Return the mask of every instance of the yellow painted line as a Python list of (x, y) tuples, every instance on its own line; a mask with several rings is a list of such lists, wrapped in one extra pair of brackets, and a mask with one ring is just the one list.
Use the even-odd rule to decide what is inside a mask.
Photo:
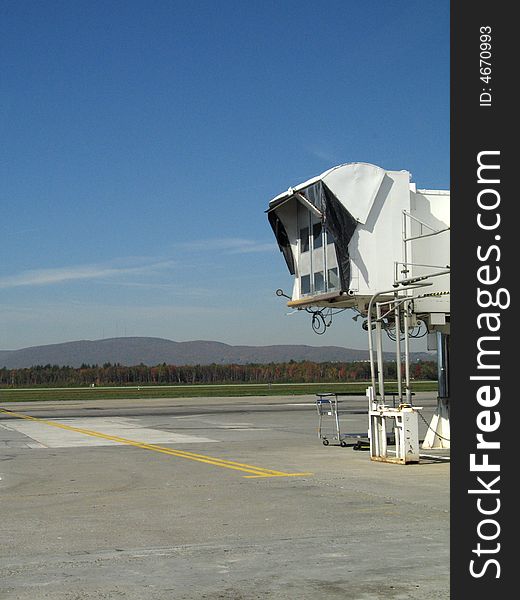
[(293, 477), (310, 476), (314, 474), (310, 472), (305, 472), (303, 473), (283, 473), (271, 475), (252, 475), (244, 476), (244, 478), (246, 478), (250, 479), (269, 476), (276, 477)]
[(102, 433), (82, 428), (75, 427), (52, 421), (42, 419), (0, 408), (0, 412), (19, 418), (45, 424), (54, 427), (86, 435), (105, 439), (119, 443), (191, 460), (220, 467), (245, 472), (253, 475), (243, 476), (249, 478), (272, 477), (290, 477), (308, 475), (313, 473), (287, 473), (246, 464), (181, 450), (173, 449), (153, 444), (149, 444), (129, 439)]

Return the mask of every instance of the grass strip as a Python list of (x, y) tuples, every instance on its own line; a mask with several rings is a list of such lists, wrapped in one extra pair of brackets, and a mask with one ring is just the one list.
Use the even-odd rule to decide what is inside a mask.
[[(289, 396), (312, 395), (323, 392), (335, 392), (348, 395), (365, 395), (368, 382), (342, 383), (269, 384), (199, 385), (159, 386), (139, 386), (80, 388), (7, 388), (0, 389), (0, 403), (9, 402), (52, 401), (68, 401), (120, 399), (130, 399), (141, 400), (161, 398), (229, 397), (250, 396)], [(425, 391), (437, 391), (437, 381), (418, 381), (413, 383), (412, 390), (416, 392)], [(385, 394), (397, 393), (397, 384), (389, 383), (385, 387)]]

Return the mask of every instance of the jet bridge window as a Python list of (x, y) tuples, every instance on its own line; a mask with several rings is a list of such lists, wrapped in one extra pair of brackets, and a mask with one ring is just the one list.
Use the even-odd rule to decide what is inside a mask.
[(302, 275), (301, 278), (301, 294), (304, 295), (310, 294), (311, 290), (311, 286), (310, 275)]
[(319, 248), (323, 246), (323, 237), (324, 237), (322, 224), (323, 223), (319, 222), (313, 224), (313, 248), (315, 249)]
[(319, 271), (314, 274), (314, 289), (315, 293), (320, 292), (324, 292), (325, 290), (325, 281), (323, 273), (323, 271)]
[(333, 267), (335, 268), (328, 269), (328, 286), (329, 290), (338, 290), (340, 287), (340, 283), (338, 275), (338, 271), (337, 267)]
[(334, 242), (334, 238), (324, 225), (319, 217), (304, 206), (300, 204), (297, 211), (299, 237), (298, 242), (298, 269), (300, 284), (300, 296), (319, 294), (339, 290), (340, 286)]
[(300, 229), (300, 252), (303, 253), (308, 252), (310, 248), (309, 233), (309, 227), (304, 227)]

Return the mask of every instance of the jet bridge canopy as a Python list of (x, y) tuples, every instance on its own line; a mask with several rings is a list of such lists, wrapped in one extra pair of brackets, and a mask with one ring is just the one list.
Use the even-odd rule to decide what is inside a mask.
[[(389, 171), (368, 163), (348, 163), (331, 168), (320, 175), (288, 189), (271, 200), (266, 213), (290, 273), (294, 276), (292, 296), (287, 305), (294, 307), (316, 306), (337, 307), (353, 307), (363, 312), (373, 294), (382, 290), (391, 289), (396, 280), (433, 273), (449, 265), (449, 234), (440, 241), (436, 234), (449, 231), (449, 191), (417, 190), (407, 171)], [(435, 279), (427, 300), (422, 300), (424, 310), (432, 310), (449, 313), (449, 275)]]

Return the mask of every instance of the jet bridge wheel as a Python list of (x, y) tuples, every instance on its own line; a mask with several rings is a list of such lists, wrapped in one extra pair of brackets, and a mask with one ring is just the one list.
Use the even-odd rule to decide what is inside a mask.
[(343, 447), (347, 447), (347, 442), (344, 440), (343, 440), (340, 442), (340, 446)]
[(324, 437), (322, 441), (323, 445), (328, 446), (329, 444), (329, 440), (325, 438)]

